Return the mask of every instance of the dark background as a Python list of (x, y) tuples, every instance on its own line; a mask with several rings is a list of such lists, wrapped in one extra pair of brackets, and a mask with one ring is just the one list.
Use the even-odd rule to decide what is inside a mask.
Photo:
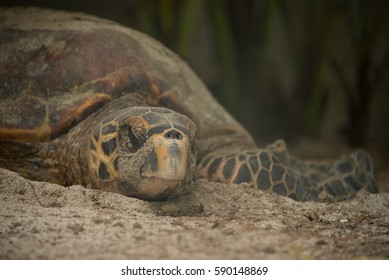
[(360, 1), (354, 0), (342, 1), (338, 0), (328, 1), (297, 0), (293, 1), (271, 0), (114, 0), (107, 1), (33, 0), (0, 0), (0, 5), (28, 5), (85, 12), (114, 20), (149, 34), (163, 43), (186, 60), (220, 102), (252, 133), (261, 146), (278, 138), (284, 138), (292, 146), (308, 140), (332, 146), (364, 147), (381, 158), (380, 163), (389, 163), (389, 0)]

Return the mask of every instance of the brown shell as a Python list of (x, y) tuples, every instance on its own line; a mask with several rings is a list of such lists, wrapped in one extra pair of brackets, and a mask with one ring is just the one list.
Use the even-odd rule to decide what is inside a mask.
[[(50, 140), (66, 132), (76, 124), (111, 100), (124, 92), (131, 93), (131, 88), (135, 85), (127, 81), (135, 77), (141, 85), (136, 85), (136, 89), (150, 87), (152, 82), (148, 78), (145, 64), (148, 60), (137, 40), (128, 33), (123, 33), (117, 25), (110, 22), (83, 15), (82, 27), (76, 24), (80, 19), (78, 14), (69, 15), (61, 14), (63, 18), (47, 19), (49, 15), (29, 18), (18, 14), (18, 9), (6, 12), (5, 21), (1, 23), (0, 32), (0, 51), (1, 55), (0, 72), (0, 95), (1, 103), (0, 136), (2, 140), (37, 141)], [(142, 92), (148, 96), (153, 92), (149, 89)], [(46, 17), (46, 21), (40, 21), (42, 17)], [(12, 21), (16, 21), (18, 25), (13, 25)], [(28, 25), (24, 24), (28, 19)]]
[(85, 118), (112, 100), (124, 94), (140, 94), (150, 106), (163, 106), (187, 115), (196, 121), (197, 127), (202, 130), (199, 134), (215, 131), (215, 125), (223, 127), (235, 127), (240, 130), (244, 131), (236, 121), (226, 113), (188, 67), (175, 55), (161, 44), (141, 33), (113, 22), (88, 15), (34, 8), (18, 8), (0, 9), (0, 140), (25, 141), (49, 141), (65, 133)]

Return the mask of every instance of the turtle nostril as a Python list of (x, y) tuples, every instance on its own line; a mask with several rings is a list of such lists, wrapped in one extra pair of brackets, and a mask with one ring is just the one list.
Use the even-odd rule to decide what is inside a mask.
[(172, 129), (165, 133), (164, 137), (167, 139), (177, 140), (181, 140), (183, 138), (181, 133), (176, 130)]

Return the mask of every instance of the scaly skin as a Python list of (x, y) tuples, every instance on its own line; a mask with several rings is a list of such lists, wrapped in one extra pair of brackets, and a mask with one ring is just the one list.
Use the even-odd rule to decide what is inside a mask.
[(197, 170), (197, 177), (219, 182), (241, 184), (245, 184), (265, 191), (269, 191), (301, 201), (316, 200), (322, 191), (334, 197), (335, 200), (342, 200), (352, 198), (360, 189), (366, 189), (371, 192), (377, 192), (377, 186), (371, 159), (365, 152), (360, 150), (337, 161), (329, 162), (302, 161), (289, 156), (284, 141), (279, 140), (264, 149), (254, 149), (235, 152), (222, 150), (212, 153), (201, 161)]

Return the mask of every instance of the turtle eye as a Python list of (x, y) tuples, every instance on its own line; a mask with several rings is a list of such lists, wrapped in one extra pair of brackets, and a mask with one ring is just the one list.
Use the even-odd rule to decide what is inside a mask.
[(127, 134), (131, 144), (131, 151), (134, 152), (138, 151), (142, 146), (142, 144), (140, 140), (134, 133), (131, 127), (129, 127), (127, 131), (128, 131)]
[(142, 135), (137, 131), (129, 124), (122, 124), (120, 127), (119, 133), (119, 137), (121, 141), (131, 153), (135, 153), (136, 152), (143, 146), (145, 141), (143, 135)]

